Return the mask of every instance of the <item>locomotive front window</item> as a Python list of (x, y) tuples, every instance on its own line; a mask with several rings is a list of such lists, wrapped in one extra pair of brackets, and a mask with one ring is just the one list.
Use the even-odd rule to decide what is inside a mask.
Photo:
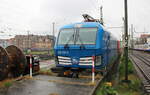
[(58, 40), (58, 44), (63, 44), (61, 45), (68, 44), (74, 44), (74, 29), (63, 29), (62, 31), (61, 29)]
[(96, 40), (96, 38), (97, 28), (80, 28), (78, 31), (77, 35), (77, 39), (76, 44), (95, 44)]

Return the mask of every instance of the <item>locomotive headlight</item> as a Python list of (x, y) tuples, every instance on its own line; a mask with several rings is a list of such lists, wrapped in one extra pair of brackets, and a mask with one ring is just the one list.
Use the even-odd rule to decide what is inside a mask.
[(55, 59), (55, 63), (58, 64), (58, 57), (56, 56), (53, 58)]
[(96, 56), (95, 61), (95, 65), (98, 66), (96, 65), (101, 65), (102, 61), (101, 63), (102, 57), (100, 56)]

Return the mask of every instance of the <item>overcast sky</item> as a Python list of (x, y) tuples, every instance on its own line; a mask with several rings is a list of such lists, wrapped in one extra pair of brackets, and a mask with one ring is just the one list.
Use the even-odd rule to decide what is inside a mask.
[[(118, 27), (123, 26), (123, 23), (122, 18), (124, 15), (124, 0), (0, 0), (0, 32), (3, 31), (6, 33), (0, 33), (0, 37), (3, 38), (8, 38), (10, 34), (11, 35), (22, 34), (27, 34), (27, 30), (30, 30), (31, 35), (32, 34), (40, 34), (38, 35), (47, 34), (52, 34), (52, 22), (56, 22), (56, 31), (58, 31), (59, 27), (60, 27), (66, 24), (77, 22), (81, 22), (83, 19), (81, 15), (85, 13), (87, 13), (96, 18), (99, 18), (100, 15), (99, 8), (102, 4), (103, 6), (104, 22), (106, 27)], [(149, 32), (150, 22), (150, 8), (149, 3), (150, 5), (150, 0), (128, 0), (129, 22), (129, 27), (131, 23), (135, 26), (137, 32), (143, 32), (145, 27), (145, 30)], [(120, 39), (122, 30), (123, 29), (119, 28), (117, 29), (110, 29), (111, 32), (119, 39)]]

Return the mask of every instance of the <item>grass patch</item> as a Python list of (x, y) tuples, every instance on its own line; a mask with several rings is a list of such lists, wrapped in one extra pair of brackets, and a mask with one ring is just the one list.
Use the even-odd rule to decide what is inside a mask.
[(3, 86), (8, 87), (12, 86), (12, 82), (7, 82), (3, 84), (5, 85)]
[(124, 80), (125, 70), (125, 58), (123, 57), (121, 57), (119, 66), (118, 68), (119, 70), (118, 75), (120, 75), (116, 77), (115, 73), (113, 76), (112, 74), (112, 79), (110, 83), (113, 85), (111, 86), (107, 86), (106, 83), (107, 83), (106, 81), (103, 83), (102, 84), (98, 89), (96, 92), (96, 95), (143, 95), (141, 88), (142, 87), (141, 82), (134, 72), (135, 70), (133, 65), (129, 59), (128, 64), (128, 79), (132, 82), (130, 83), (123, 83), (122, 80)]
[[(54, 55), (54, 50), (50, 50), (48, 51), (31, 51), (30, 54), (35, 55), (43, 55), (46, 54), (44, 55), (48, 54), (52, 56)], [(26, 51), (23, 52), (26, 54), (28, 54), (28, 52)]]
[(31, 54), (34, 55), (44, 54), (48, 54), (48, 52), (46, 51), (32, 51)]
[[(141, 81), (137, 78), (138, 77), (133, 74), (130, 74), (128, 77), (131, 82), (131, 83), (128, 84), (126, 83), (121, 82), (121, 80), (118, 81), (120, 81), (118, 85), (116, 86), (114, 86), (114, 87), (119, 94), (120, 95), (142, 95), (141, 86)], [(124, 77), (121, 77), (121, 79), (124, 79)]]
[[(123, 77), (125, 74), (125, 58), (123, 57), (121, 57), (121, 61), (119, 65), (119, 73), (120, 77)], [(134, 68), (132, 63), (129, 59), (128, 62), (128, 73), (129, 75), (134, 73)]]
[(12, 79), (6, 79), (8, 80), (4, 80), (0, 82), (0, 88), (7, 88), (13, 85), (14, 80)]
[(104, 82), (104, 84), (103, 82), (101, 86), (98, 90), (97, 92), (96, 90), (96, 95), (118, 95), (118, 93), (114, 87), (112, 87), (112, 83), (108, 82)]

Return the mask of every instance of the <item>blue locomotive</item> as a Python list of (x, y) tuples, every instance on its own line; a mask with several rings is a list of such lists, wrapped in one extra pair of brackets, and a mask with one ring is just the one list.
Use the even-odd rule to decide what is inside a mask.
[(92, 67), (92, 56), (95, 56), (95, 70), (100, 71), (103, 69), (105, 69), (112, 65), (117, 58), (118, 56), (118, 48), (119, 50), (118, 42), (114, 36), (109, 32), (104, 29), (103, 25), (102, 25), (97, 21), (92, 19), (87, 19), (83, 22), (66, 25), (61, 28), (57, 38), (56, 41), (54, 49), (55, 57), (56, 68), (62, 68), (61, 69), (61, 72), (65, 72), (67, 70), (72, 70), (76, 69), (76, 70), (80, 71), (93, 68)]

